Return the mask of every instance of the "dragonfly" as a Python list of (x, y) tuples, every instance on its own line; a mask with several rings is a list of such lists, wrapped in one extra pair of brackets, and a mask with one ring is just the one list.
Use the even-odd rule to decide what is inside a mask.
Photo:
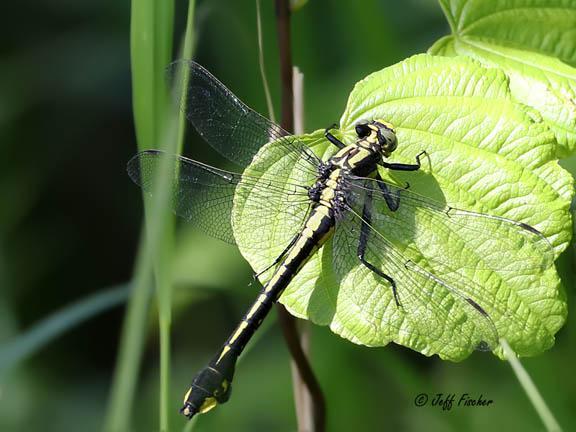
[[(288, 220), (278, 241), (280, 253), (273, 259), (262, 248), (263, 240), (254, 239), (251, 250), (262, 262), (255, 275), (265, 282), (256, 299), (219, 351), (194, 377), (184, 399), (181, 413), (189, 418), (208, 411), (229, 400), (237, 359), (274, 304), (309, 260), (322, 248), (330, 248), (333, 270), (340, 281), (359, 268), (389, 290), (392, 313), (383, 317), (383, 324), (406, 338), (429, 334), (433, 344), (435, 331), (447, 325), (468, 336), (477, 349), (493, 350), (500, 337), (491, 313), (505, 315), (506, 303), (496, 298), (487, 301), (482, 295), (482, 287), (471, 275), (470, 271), (498, 271), (517, 275), (532, 269), (546, 269), (554, 260), (553, 249), (543, 234), (528, 224), (498, 216), (464, 210), (413, 192), (408, 184), (399, 185), (383, 179), (382, 171), (418, 171), (428, 153), (421, 150), (410, 164), (394, 162), (391, 158), (399, 143), (393, 125), (384, 119), (366, 119), (355, 124), (355, 139), (347, 144), (335, 136), (331, 127), (323, 133), (333, 155), (322, 158), (300, 140), (247, 106), (206, 69), (194, 61), (178, 61), (169, 68), (171, 76), (185, 76), (183, 113), (199, 134), (208, 144), (241, 169), (232, 171), (217, 168), (182, 156), (151, 149), (140, 152), (129, 161), (127, 169), (130, 178), (147, 193), (152, 193), (155, 180), (164, 163), (169, 166), (171, 204), (175, 213), (200, 227), (209, 235), (234, 244), (237, 231), (243, 229), (233, 208), (240, 192), (246, 197), (242, 205), (250, 220), (249, 229), (263, 234), (278, 220)], [(466, 262), (466, 254), (443, 253), (454, 231), (466, 247), (477, 250), (502, 250), (517, 257), (513, 268), (506, 267), (498, 257), (485, 253), (482, 262)], [(425, 218), (430, 232), (424, 243), (433, 251), (424, 263), (416, 257), (423, 251), (411, 249), (411, 240), (422, 234), (414, 215)], [(275, 149), (277, 169), (271, 174), (267, 148)], [(454, 344), (463, 343), (455, 336)]]

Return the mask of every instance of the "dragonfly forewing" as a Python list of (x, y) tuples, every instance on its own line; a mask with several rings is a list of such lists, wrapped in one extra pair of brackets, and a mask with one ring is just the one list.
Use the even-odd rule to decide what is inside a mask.
[(229, 160), (244, 168), (249, 165), (262, 147), (268, 142), (275, 141), (277, 146), (282, 148), (287, 157), (296, 165), (315, 173), (320, 160), (304, 145), (283, 129), (247, 106), (223, 84), (208, 71), (196, 62), (181, 60), (170, 65), (168, 73), (175, 83), (175, 87), (184, 99), (177, 102), (184, 111), (187, 118), (197, 131), (212, 147)]
[[(261, 173), (257, 175), (240, 174), (216, 168), (191, 159), (154, 150), (148, 150), (138, 154), (130, 160), (127, 167), (128, 173), (133, 181), (149, 194), (154, 193), (154, 185), (163, 168), (167, 166), (168, 186), (171, 206), (174, 213), (202, 229), (206, 234), (233, 244), (236, 243), (233, 227), (234, 222), (232, 212), (235, 196), (239, 190), (241, 194), (248, 194), (250, 198), (243, 203), (243, 217), (253, 218), (252, 227), (256, 230), (270, 226), (277, 216), (276, 212), (279, 205), (285, 205), (285, 215), (302, 219), (303, 214), (310, 204), (305, 188), (287, 185), (281, 176), (271, 177)], [(297, 231), (297, 226), (291, 230)]]

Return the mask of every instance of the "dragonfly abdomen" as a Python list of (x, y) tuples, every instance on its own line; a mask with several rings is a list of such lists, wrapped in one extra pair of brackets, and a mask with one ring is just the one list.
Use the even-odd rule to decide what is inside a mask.
[(334, 217), (331, 209), (319, 203), (313, 210), (304, 227), (297, 239), (277, 268), (268, 283), (264, 286), (255, 302), (250, 309), (244, 316), (241, 322), (222, 348), (221, 352), (215, 359), (214, 366), (218, 366), (227, 356), (238, 357), (273, 305), (301, 268), (316, 251), (331, 236), (334, 226)]
[(320, 204), (314, 208), (305, 225), (295, 242), (276, 269), (270, 280), (265, 284), (258, 297), (235, 331), (225, 344), (220, 355), (220, 359), (227, 353), (231, 351), (239, 354), (254, 332), (259, 326), (274, 302), (276, 302), (282, 293), (302, 267), (315, 252), (329, 237), (332, 233), (334, 225), (334, 218), (332, 209)]

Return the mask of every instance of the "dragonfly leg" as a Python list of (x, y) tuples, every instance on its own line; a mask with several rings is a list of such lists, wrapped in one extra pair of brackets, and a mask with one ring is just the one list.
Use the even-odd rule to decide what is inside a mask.
[(381, 162), (382, 166), (388, 169), (402, 171), (415, 171), (421, 168), (421, 163), (420, 159), (422, 156), (427, 154), (426, 151), (421, 151), (416, 157), (416, 163), (414, 164), (393, 163)]
[(261, 271), (253, 275), (254, 280), (258, 279), (261, 275), (265, 273), (272, 268), (277, 265), (294, 245), (298, 239), (301, 233), (297, 233), (293, 238), (285, 249), (278, 256), (271, 264)]
[[(393, 192), (392, 193), (385, 183), (378, 183), (378, 186), (380, 189), (388, 207), (393, 213), (398, 210), (400, 203), (400, 188)], [(407, 185), (406, 189), (410, 186)]]
[(390, 283), (393, 293), (396, 305), (401, 308), (401, 305), (398, 296), (396, 282), (392, 277), (386, 274), (368, 261), (365, 257), (366, 248), (370, 233), (371, 214), (372, 192), (370, 191), (367, 195), (363, 208), (361, 232), (360, 233), (359, 243), (357, 251), (357, 255), (361, 263), (370, 270)]
[(329, 127), (325, 129), (325, 137), (334, 145), (340, 149), (344, 148), (346, 145), (341, 141), (334, 136), (330, 131), (332, 129), (336, 128), (338, 124), (334, 124)]

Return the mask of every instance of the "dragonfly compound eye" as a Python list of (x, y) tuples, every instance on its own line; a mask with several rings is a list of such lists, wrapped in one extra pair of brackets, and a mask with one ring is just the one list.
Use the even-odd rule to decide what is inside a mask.
[(379, 143), (382, 148), (382, 152), (387, 156), (394, 151), (397, 147), (397, 138), (395, 134), (392, 130), (386, 128), (382, 128), (384, 129), (379, 130), (378, 137)]
[(370, 127), (369, 127), (367, 123), (360, 123), (355, 126), (356, 135), (357, 134), (359, 138), (364, 138), (368, 136), (371, 132), (372, 131)]

